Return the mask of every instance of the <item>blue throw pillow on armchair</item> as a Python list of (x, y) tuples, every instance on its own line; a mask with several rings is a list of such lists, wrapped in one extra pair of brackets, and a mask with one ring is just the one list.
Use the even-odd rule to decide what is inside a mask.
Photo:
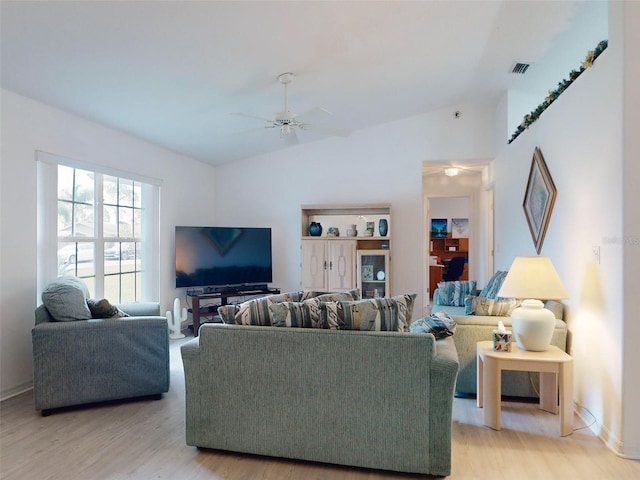
[(432, 333), (437, 340), (451, 336), (455, 333), (456, 325), (455, 321), (445, 311), (435, 313), (413, 322), (410, 327), (410, 332), (415, 333)]
[(45, 306), (54, 320), (63, 322), (68, 321), (86, 320), (93, 317), (87, 304), (89, 293), (88, 289), (84, 282), (76, 277), (65, 276), (58, 278), (49, 284), (42, 293), (42, 301)]

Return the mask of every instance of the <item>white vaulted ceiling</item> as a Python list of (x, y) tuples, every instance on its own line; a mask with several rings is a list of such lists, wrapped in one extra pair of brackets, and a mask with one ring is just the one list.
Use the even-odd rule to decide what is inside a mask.
[[(472, 102), (495, 104), (515, 79), (509, 70), (515, 61), (534, 62), (551, 49), (557, 36), (568, 28), (580, 2), (562, 1), (225, 1), (99, 1), (40, 2), (1, 1), (1, 51), (2, 87), (212, 164), (228, 162), (284, 148), (277, 131), (263, 128), (259, 120), (233, 115), (236, 111), (267, 118), (283, 109), (283, 89), (275, 78), (284, 71), (296, 74), (288, 92), (290, 110), (299, 113), (320, 105), (333, 113), (325, 123), (354, 131), (448, 106)], [(297, 134), (301, 143), (327, 138), (307, 132)], [(253, 128), (255, 132), (237, 135)]]

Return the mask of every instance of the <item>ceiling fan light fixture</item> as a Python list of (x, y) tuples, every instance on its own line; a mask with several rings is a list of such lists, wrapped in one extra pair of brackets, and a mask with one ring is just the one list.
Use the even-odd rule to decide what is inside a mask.
[(294, 75), (294, 74), (290, 72), (286, 72), (279, 75), (278, 74), (277, 80), (281, 83), (286, 85), (292, 82)]
[(449, 167), (444, 169), (444, 173), (445, 175), (450, 177), (457, 176), (459, 173), (460, 169), (456, 167)]

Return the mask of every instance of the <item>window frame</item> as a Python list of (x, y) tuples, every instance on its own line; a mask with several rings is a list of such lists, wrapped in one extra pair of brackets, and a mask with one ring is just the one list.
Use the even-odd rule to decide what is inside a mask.
[[(37, 205), (37, 262), (38, 266), (37, 291), (38, 297), (49, 282), (58, 277), (58, 242), (89, 242), (94, 244), (94, 255), (95, 277), (92, 295), (101, 299), (104, 295), (104, 287), (107, 276), (105, 272), (104, 253), (107, 244), (136, 242), (141, 245), (140, 260), (131, 272), (121, 270), (123, 264), (119, 264), (117, 274), (120, 283), (124, 274), (133, 273), (135, 283), (136, 271), (141, 273), (140, 289), (135, 301), (159, 301), (160, 288), (159, 273), (159, 241), (160, 221), (159, 209), (161, 180), (156, 179), (97, 165), (91, 164), (44, 152), (36, 151), (38, 200)], [(94, 232), (92, 236), (80, 236), (74, 235), (58, 237), (58, 166), (62, 166), (94, 172)], [(104, 175), (127, 181), (140, 183), (142, 209), (140, 221), (142, 228), (143, 236), (136, 238), (134, 230), (133, 237), (121, 237), (115, 236), (104, 237), (102, 218), (104, 214), (103, 183)], [(119, 299), (110, 299), (115, 303), (119, 303)], [(118, 197), (117, 205), (121, 204)]]

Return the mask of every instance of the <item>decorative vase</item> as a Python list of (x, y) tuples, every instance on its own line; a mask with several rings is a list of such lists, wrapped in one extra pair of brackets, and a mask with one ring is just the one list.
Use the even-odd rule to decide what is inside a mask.
[(379, 222), (379, 230), (380, 236), (386, 236), (388, 232), (388, 223), (386, 219), (380, 219)]
[(346, 232), (346, 235), (350, 237), (356, 237), (358, 232), (357, 233), (357, 228), (356, 224), (350, 224)]
[(318, 222), (311, 222), (310, 226), (309, 227), (309, 235), (312, 236), (321, 236), (322, 234), (322, 225)]

